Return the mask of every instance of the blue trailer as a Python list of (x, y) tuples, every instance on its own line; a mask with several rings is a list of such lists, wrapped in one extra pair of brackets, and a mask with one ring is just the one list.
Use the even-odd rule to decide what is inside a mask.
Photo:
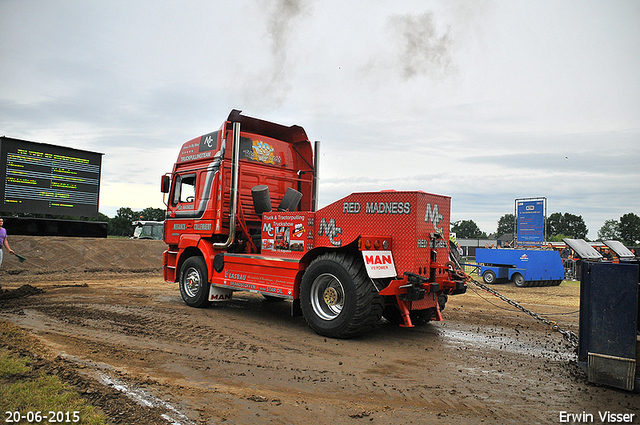
[(564, 269), (562, 261), (558, 252), (553, 250), (523, 249), (476, 249), (476, 262), (480, 267), (480, 273), (485, 283), (490, 284), (511, 281), (518, 287), (541, 286), (558, 286), (564, 278)]

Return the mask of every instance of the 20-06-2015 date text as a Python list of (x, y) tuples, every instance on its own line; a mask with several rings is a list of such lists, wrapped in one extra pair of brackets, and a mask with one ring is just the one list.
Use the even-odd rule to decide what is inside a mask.
[(50, 411), (46, 412), (40, 411), (29, 411), (25, 412), (15, 411), (5, 411), (5, 418), (4, 423), (19, 423), (24, 420), (28, 423), (78, 423), (80, 420), (80, 411)]

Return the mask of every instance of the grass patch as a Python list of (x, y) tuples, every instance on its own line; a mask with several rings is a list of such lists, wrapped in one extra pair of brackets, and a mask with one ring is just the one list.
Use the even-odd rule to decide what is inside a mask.
[[(101, 425), (106, 423), (106, 418), (77, 393), (73, 388), (63, 382), (56, 376), (34, 371), (30, 364), (29, 359), (4, 348), (0, 348), (0, 414), (4, 415), (2, 420), (12, 422), (16, 417), (9, 417), (7, 412), (18, 412), (22, 415), (34, 415), (39, 411), (41, 420), (37, 420), (38, 416), (28, 417), (32, 422), (50, 423), (50, 421), (88, 424), (93, 425)], [(8, 342), (29, 342), (30, 336), (20, 329), (5, 322), (0, 322), (0, 345), (8, 346)], [(24, 419), (20, 423), (31, 423)]]
[(560, 285), (571, 287), (577, 287), (579, 290), (580, 285), (580, 281), (574, 280), (563, 280), (562, 284)]
[(4, 350), (0, 350), (0, 380), (8, 378), (14, 375), (21, 375), (26, 373), (31, 370), (27, 363), (25, 359), (15, 357), (10, 355), (8, 351)]

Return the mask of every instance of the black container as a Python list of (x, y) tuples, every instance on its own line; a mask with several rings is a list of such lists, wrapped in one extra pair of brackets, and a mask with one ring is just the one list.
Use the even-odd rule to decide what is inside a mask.
[(631, 391), (636, 387), (637, 336), (638, 330), (638, 297), (639, 265), (634, 263), (582, 262), (580, 293), (579, 345), (578, 350), (579, 362), (587, 363), (588, 381)]

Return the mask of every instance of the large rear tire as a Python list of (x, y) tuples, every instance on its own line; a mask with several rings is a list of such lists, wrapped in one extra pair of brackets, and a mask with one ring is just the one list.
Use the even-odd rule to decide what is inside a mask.
[(181, 268), (179, 282), (180, 292), (184, 302), (191, 307), (205, 307), (209, 305), (209, 293), (208, 270), (205, 262), (202, 257), (191, 257), (186, 260)]
[(356, 336), (372, 329), (379, 323), (384, 307), (384, 300), (367, 274), (361, 257), (357, 254), (335, 253), (322, 254), (310, 264), (303, 276), (300, 290), (301, 308), (305, 319), (310, 327), (318, 334), (334, 338), (348, 338)]

